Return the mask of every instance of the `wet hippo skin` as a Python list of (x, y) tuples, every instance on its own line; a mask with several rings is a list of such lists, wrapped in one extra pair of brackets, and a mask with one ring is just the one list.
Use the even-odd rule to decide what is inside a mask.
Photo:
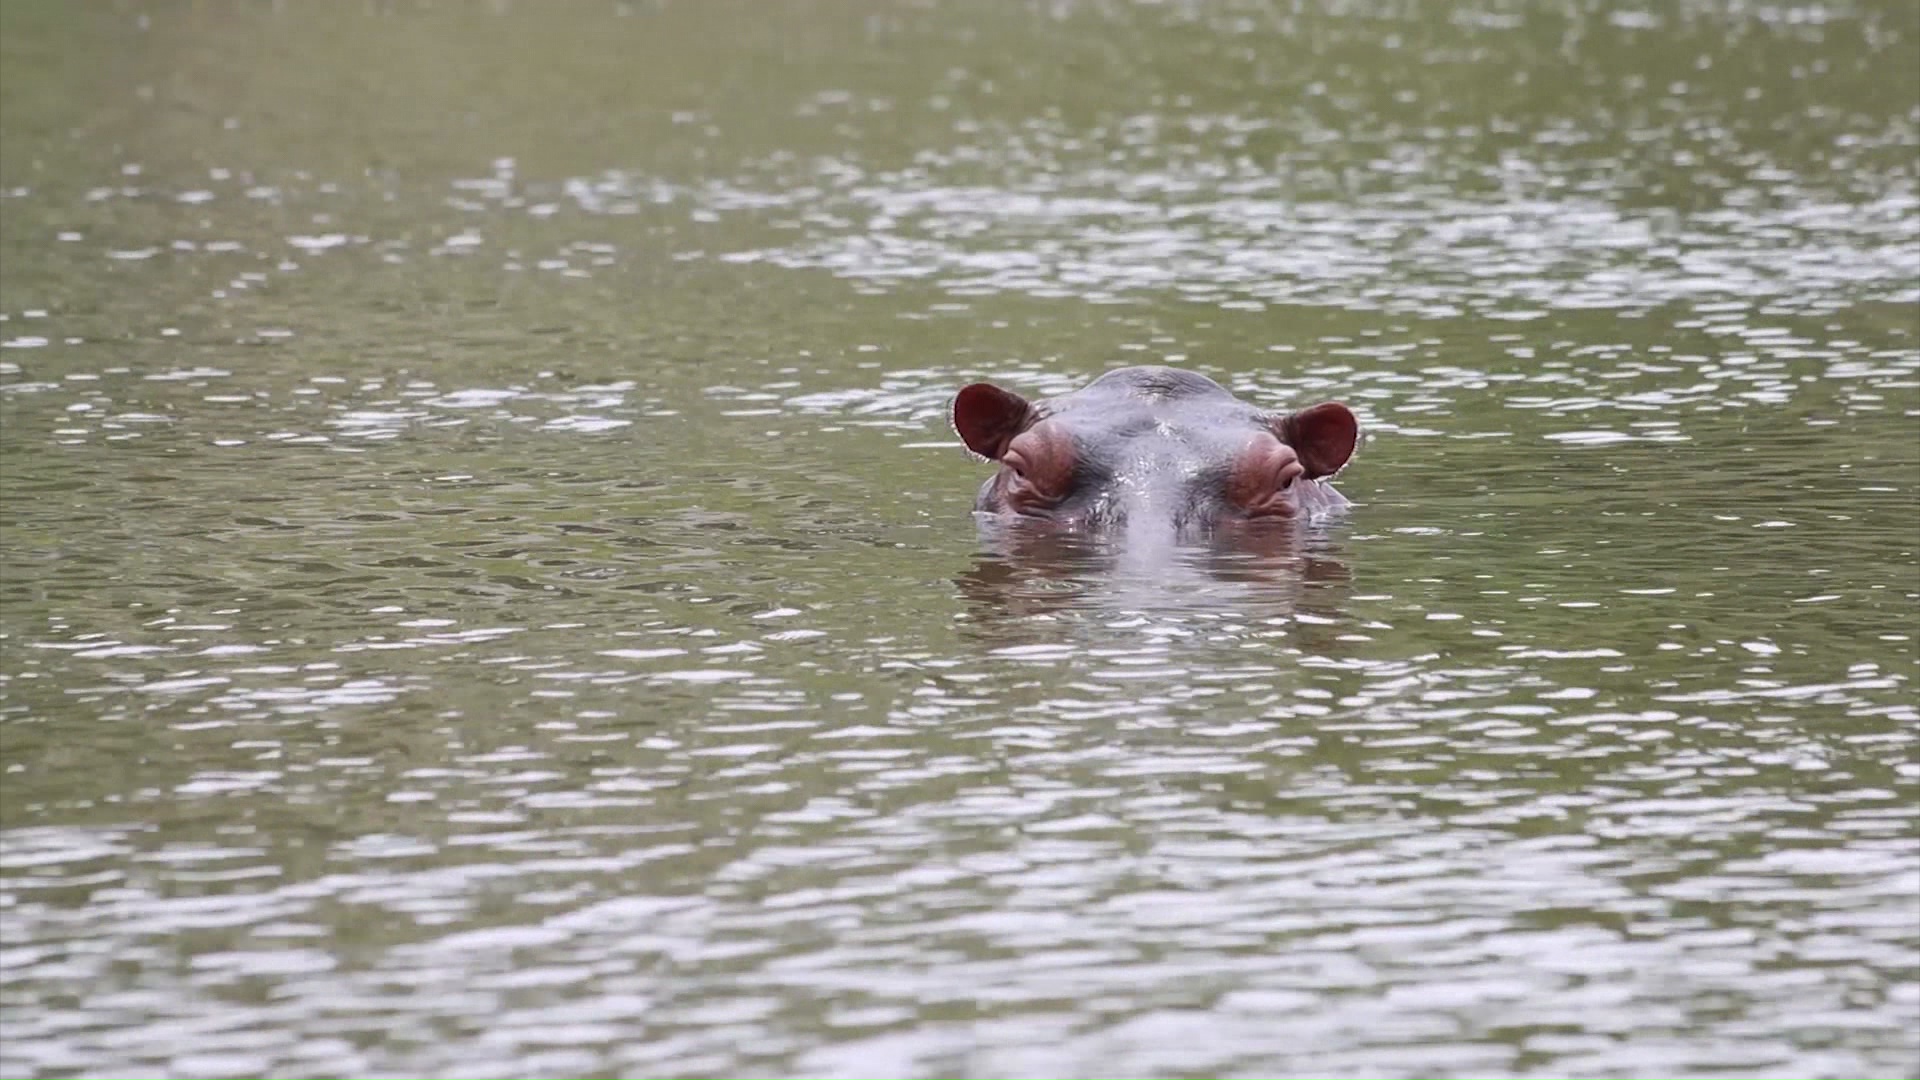
[(952, 406), (952, 424), (970, 451), (999, 465), (980, 490), (973, 509), (978, 513), (1048, 520), (1070, 528), (1122, 528), (1189, 534), (1245, 522), (1301, 519), (1348, 505), (1326, 480), (1348, 463), (1358, 439), (1358, 421), (1344, 404), (1329, 401), (1293, 413), (1274, 413), (1240, 400), (1213, 380), (1190, 371), (1160, 367), (1129, 367), (1110, 371), (1076, 392), (1031, 402), (992, 383), (972, 383), (958, 392)]

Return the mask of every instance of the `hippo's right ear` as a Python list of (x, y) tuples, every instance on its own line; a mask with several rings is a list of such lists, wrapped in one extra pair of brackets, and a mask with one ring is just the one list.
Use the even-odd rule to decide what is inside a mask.
[(1357, 419), (1347, 406), (1339, 402), (1325, 402), (1281, 418), (1275, 424), (1277, 435), (1294, 450), (1309, 479), (1333, 475), (1348, 463), (1356, 447), (1359, 433)]
[(1002, 457), (1013, 438), (1031, 426), (1035, 418), (1033, 406), (1018, 395), (989, 383), (974, 383), (960, 389), (952, 404), (950, 418), (954, 429), (970, 452), (984, 459), (997, 460)]

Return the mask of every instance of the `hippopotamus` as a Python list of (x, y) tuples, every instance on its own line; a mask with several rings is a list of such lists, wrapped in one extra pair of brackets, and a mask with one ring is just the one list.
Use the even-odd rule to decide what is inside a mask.
[(1077, 391), (1032, 402), (991, 383), (974, 383), (958, 391), (951, 408), (952, 426), (970, 452), (999, 466), (981, 488), (974, 505), (976, 514), (1044, 520), (1072, 529), (1149, 528), (1178, 535), (1204, 534), (1250, 521), (1303, 519), (1349, 505), (1326, 480), (1348, 464), (1360, 432), (1354, 413), (1341, 402), (1324, 402), (1292, 413), (1275, 413), (1241, 400), (1207, 376), (1183, 369), (1140, 366), (1111, 370)]

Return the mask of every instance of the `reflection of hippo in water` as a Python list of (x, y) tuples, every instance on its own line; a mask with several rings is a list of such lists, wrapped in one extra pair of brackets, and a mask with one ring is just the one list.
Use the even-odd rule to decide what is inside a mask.
[(1348, 463), (1358, 437), (1358, 421), (1345, 405), (1330, 401), (1290, 414), (1274, 414), (1241, 401), (1209, 378), (1189, 371), (1158, 367), (1131, 367), (1111, 371), (1075, 392), (1031, 403), (990, 383), (975, 383), (960, 390), (952, 405), (952, 423), (968, 449), (1001, 466), (979, 491), (975, 512), (1044, 519), (1072, 527), (1148, 527), (1156, 533), (1206, 531), (1251, 520), (1295, 518), (1347, 506), (1345, 498), (1323, 481)]

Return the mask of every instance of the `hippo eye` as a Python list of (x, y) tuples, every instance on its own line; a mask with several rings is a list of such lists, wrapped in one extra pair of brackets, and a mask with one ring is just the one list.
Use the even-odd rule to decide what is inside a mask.
[(1224, 495), (1229, 502), (1251, 517), (1274, 516), (1291, 516), (1295, 510), (1291, 488), (1306, 473), (1294, 450), (1269, 433), (1260, 433), (1253, 437), (1239, 454), (1225, 478)]
[(1284, 492), (1290, 489), (1296, 481), (1304, 475), (1304, 468), (1295, 460), (1290, 460), (1281, 467), (1276, 484), (1276, 490)]
[(1073, 488), (1076, 459), (1072, 439), (1065, 431), (1044, 422), (1016, 437), (1002, 454), (999, 461), (1010, 475), (1011, 485), (1009, 496), (1031, 503), (1052, 503), (1065, 498)]

